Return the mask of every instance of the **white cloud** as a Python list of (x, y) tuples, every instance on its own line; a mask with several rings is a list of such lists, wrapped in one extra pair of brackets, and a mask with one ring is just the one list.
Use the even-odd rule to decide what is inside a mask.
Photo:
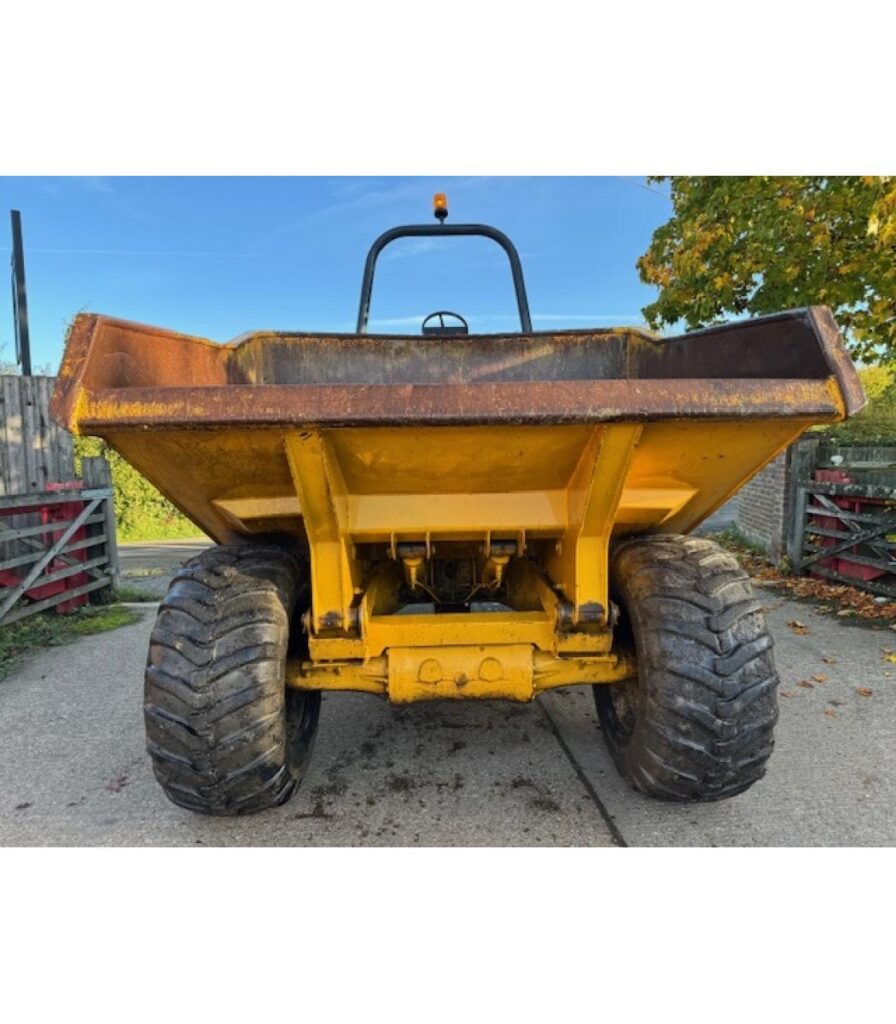
[(98, 176), (84, 176), (77, 179), (85, 190), (101, 194), (110, 194), (114, 191), (110, 183), (106, 178)]
[(392, 318), (382, 318), (378, 319), (374, 318), (369, 321), (368, 328), (369, 330), (382, 327), (397, 327), (412, 326), (419, 327), (427, 314)]
[(400, 244), (393, 244), (389, 246), (380, 258), (384, 262), (390, 262), (400, 259), (417, 256), (423, 253), (437, 248), (439, 242), (434, 238), (422, 237), (411, 241), (402, 240)]
[[(643, 325), (644, 321), (640, 314), (560, 314), (534, 313), (531, 317), (534, 323), (561, 323), (580, 324), (584, 326), (593, 325), (603, 321), (609, 321), (613, 324), (636, 324)], [(515, 325), (519, 324), (519, 315), (513, 311), (506, 313), (463, 313), (471, 328), (487, 324), (498, 326), (508, 324)], [(369, 323), (369, 330), (373, 331), (380, 328), (397, 327), (419, 327), (426, 315), (422, 315), (390, 318), (372, 318)]]
[(33, 247), (27, 251), (34, 253), (64, 255), (126, 256), (141, 257), (177, 257), (200, 258), (228, 258), (251, 259), (268, 258), (262, 254), (250, 253), (186, 251), (129, 250), (107, 249), (59, 248), (45, 248)]
[[(428, 180), (402, 181), (395, 183), (384, 177), (381, 182), (365, 180), (335, 182), (331, 190), (335, 201), (302, 214), (285, 222), (251, 242), (253, 248), (266, 244), (302, 226), (312, 224), (358, 210), (399, 206), (401, 212), (396, 211), (396, 221), (403, 223), (426, 223), (431, 217), (430, 203), (433, 190)], [(445, 183), (449, 193), (449, 210), (452, 194), (464, 193), (490, 184), (493, 179), (488, 176), (474, 176), (450, 179)]]
[(532, 313), (532, 321), (580, 322), (595, 322), (605, 320), (616, 322), (633, 321), (643, 322), (643, 318), (640, 312), (634, 313), (597, 314), (572, 314)]

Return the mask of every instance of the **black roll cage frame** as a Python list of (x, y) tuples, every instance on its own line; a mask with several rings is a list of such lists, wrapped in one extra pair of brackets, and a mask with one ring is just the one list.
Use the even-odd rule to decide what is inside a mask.
[(509, 238), (501, 231), (488, 225), (472, 224), (441, 224), (437, 225), (410, 225), (400, 226), (387, 230), (376, 239), (369, 250), (364, 268), (356, 331), (357, 334), (366, 334), (368, 322), (374, 275), (377, 259), (384, 248), (396, 239), (408, 237), (476, 236), (490, 238), (503, 248), (509, 259), (521, 326), (521, 333), (533, 333), (522, 268), (517, 250)]

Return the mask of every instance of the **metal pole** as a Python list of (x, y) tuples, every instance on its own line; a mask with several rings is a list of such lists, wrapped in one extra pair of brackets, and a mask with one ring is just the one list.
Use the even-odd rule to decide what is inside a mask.
[(28, 320), (24, 257), (21, 221), (21, 213), (17, 210), (11, 210), (12, 240), (12, 276), (13, 308), (16, 344), (16, 360), (21, 364), (23, 376), (31, 376), (32, 372)]

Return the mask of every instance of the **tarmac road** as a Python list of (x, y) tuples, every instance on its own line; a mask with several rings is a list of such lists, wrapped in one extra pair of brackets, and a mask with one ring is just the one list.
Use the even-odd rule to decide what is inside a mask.
[[(896, 648), (894, 632), (851, 626), (764, 590), (783, 690), (776, 748), (766, 777), (744, 795), (716, 804), (676, 806), (649, 800), (624, 786), (603, 746), (589, 689), (576, 688), (548, 693), (529, 706), (488, 702), (420, 704), (397, 709), (370, 695), (327, 694), (311, 767), (300, 791), (286, 806), (245, 819), (206, 819), (170, 805), (155, 782), (143, 748), (142, 671), (155, 608), (146, 607), (140, 623), (37, 654), (0, 683), (0, 845), (372, 845), (791, 846), (896, 844), (896, 667), (884, 657), (885, 648)], [(796, 618), (809, 628), (799, 636), (786, 624)], [(824, 675), (810, 689), (797, 683)]]

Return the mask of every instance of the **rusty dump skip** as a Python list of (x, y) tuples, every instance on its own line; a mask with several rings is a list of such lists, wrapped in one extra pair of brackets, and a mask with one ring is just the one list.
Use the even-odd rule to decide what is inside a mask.
[(770, 416), (836, 419), (859, 410), (865, 398), (829, 309), (813, 307), (660, 340), (634, 329), (453, 337), (410, 337), (257, 332), (226, 345), (98, 315), (79, 315), (68, 341), (52, 409), (56, 420), (75, 432), (103, 434), (107, 429), (134, 426), (305, 424), (341, 426), (369, 424), (571, 423), (728, 416), (747, 418)]
[[(592, 472), (616, 474), (604, 481), (614, 531), (688, 531), (809, 425), (841, 419), (861, 408), (865, 397), (829, 309), (813, 307), (664, 339), (631, 329), (475, 336), (395, 337), (256, 332), (225, 345), (97, 315), (78, 316), (66, 347), (51, 410), (55, 420), (72, 431), (102, 436), (213, 538), (224, 542), (242, 534), (282, 531), (302, 536), (308, 529), (307, 505), (319, 500), (322, 520), (339, 510), (333, 531), (357, 544), (485, 536), (561, 538), (570, 530), (570, 510)], [(326, 525), (318, 537), (322, 546), (331, 543)]]

